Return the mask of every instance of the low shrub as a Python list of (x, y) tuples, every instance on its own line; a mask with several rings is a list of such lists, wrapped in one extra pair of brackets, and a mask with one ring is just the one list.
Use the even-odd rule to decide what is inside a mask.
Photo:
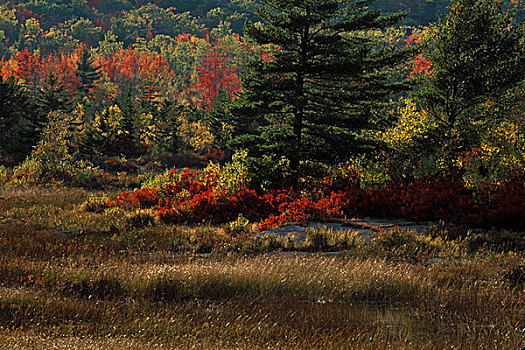
[(239, 214), (238, 218), (235, 220), (228, 223), (225, 229), (226, 233), (235, 236), (248, 233), (249, 229), (249, 220), (245, 218), (242, 214)]
[(135, 229), (139, 229), (147, 227), (151, 227), (156, 225), (156, 217), (153, 211), (143, 210), (137, 210), (137, 211), (130, 213), (126, 215), (126, 223), (130, 228)]
[[(445, 221), (471, 227), (493, 227), (515, 229), (525, 228), (525, 176), (520, 176), (509, 182), (475, 189), (467, 188), (460, 178), (433, 177), (417, 180), (407, 185), (388, 184), (382, 187), (365, 189), (361, 188), (359, 179), (360, 173), (349, 169), (320, 178), (312, 178), (310, 185), (302, 183), (299, 187), (271, 190), (261, 193), (247, 187), (248, 181), (242, 166), (221, 166), (213, 164), (203, 171), (188, 171), (181, 173), (173, 170), (150, 183), (159, 186), (120, 193), (114, 202), (107, 202), (105, 206), (116, 206), (126, 210), (153, 209), (161, 222), (168, 224), (193, 224), (205, 222), (223, 224), (236, 220), (241, 215), (251, 221), (261, 221), (260, 231), (287, 223), (304, 223), (315, 221), (337, 220), (357, 216), (388, 218), (403, 218), (418, 221)], [(307, 188), (318, 188), (314, 192)], [(224, 180), (231, 177), (230, 181)]]
[(108, 197), (106, 196), (90, 196), (85, 202), (81, 204), (80, 209), (80, 210), (90, 212), (100, 213), (111, 207), (111, 202), (110, 202)]

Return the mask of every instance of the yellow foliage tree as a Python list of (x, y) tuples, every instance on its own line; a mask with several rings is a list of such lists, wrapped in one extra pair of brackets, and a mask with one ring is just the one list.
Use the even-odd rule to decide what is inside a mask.
[(191, 122), (185, 115), (181, 115), (178, 119), (180, 125), (179, 130), (179, 136), (181, 140), (186, 144), (186, 148), (190, 148), (196, 152), (202, 153), (210, 149), (213, 145), (215, 141), (215, 138), (211, 131), (210, 127), (207, 124), (200, 120), (196, 122)]
[(384, 132), (380, 132), (380, 136), (388, 145), (390, 147), (396, 150), (401, 150), (409, 146), (416, 137), (423, 137), (430, 130), (437, 127), (438, 123), (425, 111), (420, 109), (415, 102), (415, 101), (409, 98), (403, 98), (400, 102), (400, 106), (397, 111), (399, 115), (399, 120), (395, 127)]

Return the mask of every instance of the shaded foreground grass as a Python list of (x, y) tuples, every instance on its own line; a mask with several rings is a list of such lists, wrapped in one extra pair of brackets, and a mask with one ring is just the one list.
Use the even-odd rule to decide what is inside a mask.
[[(432, 262), (422, 259), (404, 259), (383, 254), (377, 244), (371, 248), (330, 256), (320, 254), (306, 255), (301, 253), (211, 257), (169, 254), (169, 245), (161, 244), (136, 245), (136, 241), (116, 239), (106, 220), (109, 216), (83, 216), (75, 208), (89, 193), (65, 190), (60, 196), (37, 190), (31, 194), (20, 192), (0, 201), (2, 221), (0, 228), (0, 348), (11, 349), (170, 349), (174, 348), (303, 349), (339, 348), (360, 349), (519, 349), (525, 345), (525, 292), (521, 274), (525, 261), (521, 254), (476, 254)], [(53, 235), (55, 230), (68, 220), (109, 227), (98, 232), (70, 238)], [(173, 228), (159, 227), (156, 235), (166, 235)], [(148, 248), (137, 253), (130, 252), (140, 247)]]

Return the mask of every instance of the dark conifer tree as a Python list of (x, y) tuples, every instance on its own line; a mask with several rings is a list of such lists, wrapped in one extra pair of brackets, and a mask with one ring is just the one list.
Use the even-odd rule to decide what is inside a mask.
[(0, 75), (0, 152), (15, 153), (21, 156), (27, 155), (30, 151), (32, 146), (36, 141), (35, 137), (34, 126), (31, 121), (32, 113), (32, 109), (28, 98), (22, 87), (17, 84), (13, 76), (5, 80)]
[(139, 88), (139, 94), (140, 108), (142, 112), (151, 113), (158, 115), (159, 109), (159, 102), (157, 99), (160, 95), (158, 86), (154, 79), (150, 78)]
[(127, 156), (137, 156), (140, 152), (140, 145), (138, 141), (139, 130), (137, 130), (138, 123), (138, 119), (143, 111), (141, 110), (140, 101), (137, 100), (133, 87), (130, 85), (123, 90), (114, 103), (120, 108), (122, 114), (122, 118), (120, 122), (120, 128), (123, 132), (118, 137), (117, 147), (118, 153)]
[(73, 100), (69, 97), (63, 84), (59, 81), (57, 76), (53, 73), (50, 73), (46, 78), (42, 87), (36, 99), (35, 103), (39, 109), (44, 121), (49, 112), (56, 111), (70, 112), (73, 108)]
[(20, 117), (22, 111), (20, 101), (21, 89), (15, 84), (13, 76), (5, 80), (0, 75), (0, 148), (4, 149), (10, 143), (14, 126)]
[(83, 47), (77, 65), (76, 75), (78, 76), (80, 80), (79, 91), (82, 97), (89, 96), (90, 92), (95, 88), (95, 82), (101, 78), (102, 76), (101, 66), (96, 66), (94, 60), (89, 51), (86, 47)]
[(122, 113), (121, 128), (125, 133), (131, 136), (135, 134), (136, 130), (134, 128), (136, 124), (136, 120), (140, 115), (143, 112), (140, 107), (140, 104), (136, 97), (136, 93), (131, 85), (128, 85), (115, 100), (115, 104), (118, 105)]
[(174, 154), (178, 152), (181, 142), (180, 138), (177, 131), (179, 122), (177, 117), (182, 114), (185, 107), (173, 101), (165, 100), (160, 103), (159, 114), (162, 117), (156, 125), (158, 127), (159, 149), (162, 152), (166, 152)]
[(332, 163), (346, 159), (352, 153), (365, 152), (375, 148), (379, 142), (367, 136), (366, 130), (382, 127), (384, 121), (380, 113), (376, 113), (395, 93), (408, 89), (409, 83), (402, 81), (390, 81), (388, 71), (411, 56), (414, 49), (378, 49), (377, 41), (366, 31), (376, 29), (380, 30), (400, 22), (407, 14), (402, 12), (384, 17), (370, 7), (372, 0), (356, 1), (330, 0), (263, 0), (257, 11), (264, 24), (247, 23), (244, 34), (258, 44), (273, 46), (273, 58), (253, 60), (245, 69), (243, 83), (244, 94), (233, 111), (239, 136), (234, 139), (233, 146), (248, 148), (252, 157), (274, 154), (288, 158), (295, 177), (301, 162), (310, 160)]

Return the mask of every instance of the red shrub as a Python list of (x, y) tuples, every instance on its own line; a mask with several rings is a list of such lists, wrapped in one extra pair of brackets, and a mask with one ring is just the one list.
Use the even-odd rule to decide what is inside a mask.
[(525, 227), (525, 177), (521, 177), (511, 182), (496, 187), (479, 189), (475, 191), (466, 188), (460, 180), (441, 178), (430, 178), (418, 181), (408, 186), (397, 186), (392, 184), (385, 188), (370, 190), (361, 189), (356, 185), (355, 176), (351, 175), (344, 181), (340, 179), (324, 179), (318, 182), (324, 187), (318, 196), (300, 192), (291, 188), (282, 190), (272, 191), (259, 195), (256, 191), (245, 188), (231, 194), (218, 191), (217, 180), (213, 175), (187, 171), (180, 176), (174, 170), (170, 175), (173, 179), (178, 175), (178, 180), (160, 189), (142, 189), (131, 193), (125, 192), (119, 195), (115, 205), (127, 208), (141, 208), (156, 207), (159, 218), (166, 223), (197, 223), (205, 221), (216, 223), (224, 223), (234, 219), (241, 213), (251, 220), (262, 220), (260, 231), (285, 223), (298, 223), (356, 216), (391, 218), (403, 218), (420, 221), (431, 221), (440, 220), (473, 226), (520, 228)]

